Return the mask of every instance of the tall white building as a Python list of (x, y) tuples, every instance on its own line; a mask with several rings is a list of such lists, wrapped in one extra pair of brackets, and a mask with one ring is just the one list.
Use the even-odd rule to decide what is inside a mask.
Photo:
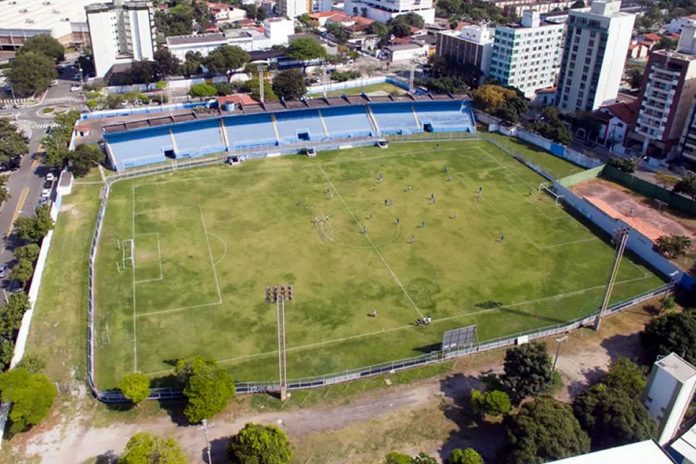
[(495, 29), (484, 25), (471, 25), (463, 28), (459, 31), (446, 30), (437, 33), (437, 39), (436, 52), (438, 56), (452, 60), (461, 65), (468, 64), (476, 67), (480, 69), (482, 74), (481, 81), (485, 80), (488, 75), (491, 63), (493, 49)]
[(490, 77), (495, 79), (504, 85), (516, 87), (529, 98), (533, 98), (536, 90), (553, 86), (559, 71), (561, 62), (561, 53), (563, 45), (564, 24), (541, 22), (539, 12), (528, 10), (523, 12), (523, 16), (520, 25), (506, 25), (496, 27), (490, 71)]
[(304, 14), (308, 14), (312, 12), (312, 0), (280, 0), (278, 3), (280, 14), (281, 16), (285, 16), (291, 19)]
[(655, 362), (648, 379), (643, 396), (643, 402), (647, 409), (650, 416), (657, 421), (659, 431), (658, 444), (664, 445), (675, 437), (684, 416), (696, 391), (696, 368), (676, 354), (672, 353)]
[(605, 104), (613, 103), (617, 97), (636, 15), (620, 12), (620, 1), (612, 0), (595, 0), (589, 9), (570, 10), (568, 19), (566, 37), (556, 98), (557, 107), (564, 112), (592, 111)]
[(145, 60), (153, 60), (155, 48), (155, 38), (154, 15), (152, 3), (148, 1), (135, 1), (115, 0), (111, 3), (101, 3), (89, 5), (85, 8), (87, 17), (97, 77), (103, 77), (115, 64), (122, 64)]
[(344, 10), (347, 15), (352, 16), (361, 16), (384, 23), (397, 16), (412, 12), (417, 14), (423, 18), (426, 23), (434, 23), (435, 13), (432, 0), (346, 0), (344, 4)]

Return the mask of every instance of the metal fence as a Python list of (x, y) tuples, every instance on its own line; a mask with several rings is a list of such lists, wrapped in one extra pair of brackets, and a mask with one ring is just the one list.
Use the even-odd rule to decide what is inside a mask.
[[(595, 314), (541, 329), (519, 333), (485, 341), (469, 348), (461, 350), (435, 351), (415, 357), (325, 375), (289, 380), (288, 389), (293, 390), (315, 388), (388, 373), (394, 373), (411, 368), (445, 361), (453, 358), (497, 349), (515, 345), (521, 336), (532, 340), (560, 334), (590, 324), (595, 320)], [(119, 403), (128, 401), (119, 390), (102, 391), (97, 387), (95, 373), (95, 348), (96, 344), (95, 317), (95, 268), (98, 246), (111, 187), (116, 181), (222, 163), (228, 154), (205, 158), (173, 162), (165, 165), (123, 172), (109, 177), (103, 190), (90, 252), (89, 270), (87, 360), (88, 369), (87, 383), (94, 396), (99, 400), (106, 403)], [(671, 282), (661, 287), (613, 305), (607, 310), (606, 315), (614, 314), (654, 297), (666, 294), (674, 288), (675, 283)], [(428, 134), (392, 136), (388, 139), (395, 142), (450, 140), (476, 140), (477, 138), (462, 134)], [(274, 391), (278, 389), (278, 383), (270, 382), (238, 381), (235, 386), (238, 394)], [(164, 388), (152, 388), (149, 399), (164, 400), (181, 398), (183, 394), (181, 388), (166, 387)], [(526, 160), (518, 154), (513, 153), (493, 140), (485, 138), (490, 142), (544, 176), (543, 169)]]

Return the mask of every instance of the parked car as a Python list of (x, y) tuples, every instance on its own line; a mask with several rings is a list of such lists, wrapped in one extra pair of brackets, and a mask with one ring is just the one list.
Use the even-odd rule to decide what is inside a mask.
[(55, 175), (53, 173), (49, 173), (45, 176), (45, 180), (52, 183), (55, 179)]
[(77, 85), (73, 84), (75, 85), (71, 85), (70, 90), (70, 92), (75, 92), (83, 90), (81, 85)]
[(0, 278), (4, 278), (8, 276), (10, 271), (10, 267), (6, 264), (0, 267)]

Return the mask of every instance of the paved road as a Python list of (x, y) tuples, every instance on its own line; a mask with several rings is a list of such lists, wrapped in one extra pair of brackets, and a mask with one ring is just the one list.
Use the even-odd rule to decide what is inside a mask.
[(30, 153), (23, 158), (19, 169), (9, 174), (7, 185), (11, 198), (0, 207), (0, 236), (2, 240), (0, 244), (0, 265), (11, 262), (13, 258), (11, 250), (13, 246), (8, 236), (15, 218), (24, 215), (31, 215), (37, 207), (43, 186), (45, 176), (49, 171), (48, 167), (43, 166), (36, 152), (47, 130), (53, 123), (53, 116), (41, 114), (41, 109), (47, 106), (81, 108), (80, 97), (79, 93), (70, 93), (70, 85), (75, 82), (74, 77), (76, 70), (72, 66), (61, 71), (58, 87), (50, 87), (43, 99), (33, 103), (25, 103), (16, 110), (10, 104), (6, 110), (0, 110), (0, 116), (15, 120), (20, 128), (24, 130), (26, 135), (29, 139)]

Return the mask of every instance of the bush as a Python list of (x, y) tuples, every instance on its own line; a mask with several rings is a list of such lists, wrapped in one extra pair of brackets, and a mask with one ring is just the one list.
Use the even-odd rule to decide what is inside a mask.
[(484, 464), (483, 459), (477, 451), (472, 448), (467, 448), (465, 449), (454, 449), (448, 458), (446, 462), (448, 464)]
[(230, 455), (234, 463), (239, 464), (285, 464), (289, 463), (292, 456), (292, 452), (289, 441), (286, 435), (282, 430), (275, 426), (267, 426), (249, 423), (236, 435), (232, 437), (229, 448)]
[(180, 360), (176, 367), (176, 375), (184, 386), (184, 396), (188, 399), (184, 414), (189, 422), (196, 423), (212, 417), (223, 410), (228, 404), (230, 399), (234, 397), (235, 391), (234, 382), (225, 368), (220, 367), (213, 361), (198, 356), (187, 360)]
[(150, 390), (150, 381), (148, 377), (141, 373), (132, 373), (123, 377), (119, 383), (119, 388), (125, 396), (135, 404), (138, 404), (145, 400), (149, 396)]
[(494, 390), (490, 392), (484, 392), (474, 389), (471, 391), (470, 402), (472, 410), (477, 414), (482, 416), (483, 415), (500, 416), (509, 412), (511, 408), (511, 402), (509, 397), (504, 391)]
[(341, 72), (339, 71), (335, 72), (331, 75), (331, 79), (338, 82), (342, 82), (350, 80), (358, 79), (362, 76), (359, 71), (351, 70), (349, 71), (345, 71)]
[(607, 161), (607, 165), (611, 166), (623, 172), (630, 173), (634, 172), (636, 168), (637, 163), (635, 159), (631, 158), (612, 157)]
[(202, 97), (202, 98), (215, 96), (217, 94), (217, 90), (214, 86), (204, 83), (198, 84), (193, 84), (189, 90), (189, 94), (194, 97)]
[(173, 439), (164, 439), (147, 432), (140, 432), (132, 436), (126, 445), (124, 451), (118, 459), (117, 464), (187, 464), (188, 460), (181, 449), (179, 444)]

